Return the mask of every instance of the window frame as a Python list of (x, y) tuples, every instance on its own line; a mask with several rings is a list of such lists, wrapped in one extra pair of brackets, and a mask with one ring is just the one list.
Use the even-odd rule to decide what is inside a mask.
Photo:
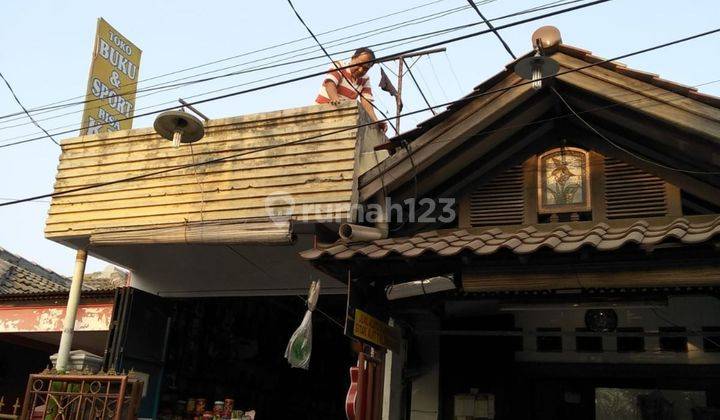
[[(575, 147), (559, 147), (544, 152), (537, 157), (537, 210), (538, 214), (551, 214), (581, 212), (587, 212), (592, 210), (591, 193), (592, 188), (591, 183), (590, 152), (586, 150)], [(545, 157), (549, 155), (558, 153), (562, 151), (582, 154), (584, 161), (584, 174), (583, 203), (577, 204), (562, 204), (546, 205), (543, 200), (545, 169), (543, 162)]]

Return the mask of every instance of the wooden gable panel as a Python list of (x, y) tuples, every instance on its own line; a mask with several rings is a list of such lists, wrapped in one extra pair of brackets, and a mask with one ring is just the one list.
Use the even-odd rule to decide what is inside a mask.
[(666, 193), (666, 182), (660, 178), (616, 159), (606, 157), (604, 170), (606, 213), (608, 219), (615, 219), (637, 217), (646, 217), (665, 216), (669, 214), (669, 208)]
[[(54, 192), (61, 193), (80, 187), (92, 187), (53, 198), (45, 228), (46, 237), (54, 239), (89, 236), (96, 230), (202, 222), (268, 218), (267, 198), (279, 194), (292, 197), (293, 202), (272, 203), (277, 212), (294, 212), (294, 219), (313, 221), (322, 216), (346, 218), (356, 191), (356, 154), (359, 139), (366, 137), (365, 130), (355, 127), (367, 118), (355, 103), (336, 107), (320, 105), (210, 121), (206, 123), (206, 137), (193, 145), (174, 148), (151, 129), (138, 129), (63, 140)], [(127, 182), (111, 183), (121, 179), (174, 168), (181, 169)], [(184, 168), (188, 164), (210, 161), (221, 157), (232, 157), (223, 162)], [(283, 146), (264, 150), (267, 146)]]
[(524, 195), (524, 187), (522, 166), (518, 165), (510, 168), (496, 177), (490, 182), (472, 191), (469, 195), (469, 204), (467, 208), (469, 212), (469, 225), (472, 227), (521, 224), (523, 220), (525, 204)]

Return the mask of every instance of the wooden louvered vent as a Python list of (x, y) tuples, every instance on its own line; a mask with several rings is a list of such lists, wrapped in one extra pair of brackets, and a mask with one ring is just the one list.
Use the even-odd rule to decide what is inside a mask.
[(472, 227), (482, 226), (523, 224), (524, 193), (522, 165), (517, 165), (500, 174), (489, 183), (478, 188), (470, 194), (469, 218)]
[(612, 219), (643, 217), (664, 216), (668, 214), (665, 183), (662, 179), (615, 159), (605, 157), (605, 194), (607, 218)]

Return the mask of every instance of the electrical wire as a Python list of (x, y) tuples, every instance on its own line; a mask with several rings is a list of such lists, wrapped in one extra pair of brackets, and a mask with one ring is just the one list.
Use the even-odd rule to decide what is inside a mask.
[[(493, 19), (491, 20), (502, 19), (506, 17), (530, 12), (532, 11), (545, 9), (557, 6), (559, 2), (555, 1), (550, 3), (510, 14)], [(25, 139), (28, 137), (36, 135), (41, 133), (34, 133), (14, 137), (6, 140), (2, 143), (8, 143), (12, 140), (19, 139)], [(190, 98), (204, 96), (204, 95), (230, 89), (231, 87), (227, 87), (191, 96)], [(147, 109), (159, 106), (176, 103), (173, 101), (163, 102), (163, 103), (140, 108), (141, 109)], [(11, 144), (7, 144), (7, 146), (12, 146), (17, 144), (21, 144), (35, 140), (29, 138), (28, 140), (18, 141)], [(75, 127), (75, 123), (54, 128), (55, 129), (71, 127)], [(244, 83), (232, 86), (237, 87), (254, 83), (255, 81)], [(568, 1), (561, 4), (563, 5), (577, 2), (581, 0), (576, 0), (572, 1)], [(425, 38), (429, 38), (442, 31), (436, 31)], [(247, 71), (261, 70), (267, 67), (262, 67), (260, 68), (253, 68)], [(278, 76), (272, 76), (274, 77), (260, 79), (256, 81), (268, 80)], [(145, 95), (140, 96), (147, 96), (156, 93), (160, 93), (159, 91)], [(294, 74), (294, 72), (283, 73), (286, 74)], [(306, 68), (307, 70), (318, 66)], [(413, 115), (413, 120), (417, 121), (414, 116)], [(77, 111), (76, 113), (83, 112), (81, 111)], [(307, 61), (305, 60), (297, 60), (300, 61)]]
[[(17, 199), (7, 203), (0, 203), (0, 207), (2, 206), (16, 204), (29, 201), (38, 201), (43, 198), (65, 195), (74, 192), (85, 190), (102, 186), (116, 184), (122, 182), (145, 178), (158, 174), (170, 172), (192, 166), (190, 165), (183, 165), (178, 167), (169, 168), (155, 172), (142, 174), (132, 177), (73, 189), (29, 198)], [(245, 152), (234, 155), (218, 158), (198, 164), (197, 165), (227, 161), (236, 157), (256, 152), (298, 143), (320, 137), (358, 128), (364, 126), (370, 125), (373, 123), (365, 123), (358, 126), (339, 130), (329, 133), (327, 133), (279, 145), (265, 147), (254, 150), (249, 150)], [(608, 106), (600, 107), (603, 109), (621, 105), (619, 104), (613, 104)], [(548, 121), (564, 117), (554, 117), (546, 120)], [(414, 111), (412, 113), (424, 112), (425, 109)], [(543, 121), (536, 121), (527, 125), (535, 124)], [(497, 130), (486, 130), (483, 134)], [(718, 81), (708, 82), (706, 84), (717, 82)]]
[[(657, 318), (670, 325), (676, 327), (684, 328), (684, 327), (676, 323), (667, 317), (660, 314), (658, 310), (654, 308), (650, 308), (651, 310)], [(720, 348), (720, 344), (704, 334), (703, 332), (692, 330), (691, 329), (687, 331), (692, 334), (702, 336), (704, 340), (706, 340), (715, 346)]]
[[(0, 201), (14, 201), (18, 199), (16, 198), (4, 197), (0, 197)], [(33, 200), (33, 202), (39, 203), (43, 204), (50, 203), (50, 200)]]
[(493, 32), (502, 44), (513, 60), (516, 60), (517, 58), (509, 46), (494, 27), (490, 21), (483, 15), (476, 4), (471, 0), (467, 0), (471, 6), (481, 18), (492, 32)]
[(646, 158), (618, 144), (601, 133), (577, 113), (575, 110), (555, 88), (553, 85), (551, 89), (554, 93), (562, 102), (569, 111), (590, 130), (598, 136), (617, 149), (620, 150), (637, 159), (644, 162), (658, 167), (676, 172), (701, 175), (720, 175), (720, 171), (702, 171), (690, 170), (672, 167)]
[[(356, 34), (352, 34), (342, 38), (330, 41), (328, 45), (335, 46), (349, 44), (361, 39), (365, 39), (369, 37), (415, 25), (438, 19), (463, 10), (469, 6), (460, 7), (408, 20), (395, 24), (370, 30)], [(182, 83), (173, 83), (213, 73), (286, 55), (286, 52), (281, 53), (221, 68), (194, 74), (148, 86), (141, 89), (136, 89), (135, 93), (154, 91), (160, 89), (177, 88), (196, 83), (204, 83), (206, 79)], [(93, 98), (57, 106), (40, 107), (30, 111), (40, 114), (55, 111), (60, 108), (69, 107), (105, 100), (105, 98)], [(307, 46), (292, 52), (304, 51), (308, 52), (296, 54), (289, 58), (311, 54), (319, 49), (315, 46)], [(134, 87), (138, 84), (154, 78), (150, 78), (139, 82), (132, 82), (118, 88), (124, 88), (128, 86)], [(118, 95), (129, 94), (133, 92), (129, 88), (126, 92), (118, 91)], [(244, 73), (246, 72), (234, 72), (222, 76), (225, 77)], [(302, 61), (317, 59), (325, 56), (316, 56)], [(498, 0), (486, 0), (482, 3), (488, 3)], [(70, 99), (84, 98), (84, 95)], [(9, 121), (25, 118), (22, 116)], [(284, 60), (278, 60), (273, 63), (281, 62)], [(0, 116), (1, 120), (7, 116)], [(239, 56), (252, 54), (252, 52)], [(341, 53), (354, 51), (348, 50)], [(268, 50), (266, 49), (256, 50), (257, 51)], [(284, 65), (295, 63), (291, 62)], [(9, 114), (13, 116), (18, 114)], [(15, 127), (20, 125), (10, 126)]]
[(0, 76), (3, 80), (13, 97), (17, 103), (22, 109), (27, 116), (32, 122), (34, 124), (43, 131), (52, 142), (59, 146), (59, 144), (50, 133), (49, 133), (35, 120), (24, 106), (20, 100), (17, 96), (14, 90), (10, 84), (0, 71)]
[[(300, 71), (309, 70), (327, 66), (324, 64), (320, 64), (280, 74), (230, 86), (205, 92), (198, 94), (185, 97), (184, 99), (189, 99), (209, 95), (207, 94), (215, 93), (260, 82), (274, 79), (278, 77), (296, 74)], [(8, 138), (3, 140), (0, 144), (8, 143), (13, 140), (26, 138), (31, 136), (35, 136), (43, 132), (37, 132), (35, 133), (27, 134)], [(176, 100), (172, 100), (166, 102), (139, 108), (135, 111), (153, 108), (160, 106), (172, 104), (176, 103)], [(75, 123), (71, 124), (52, 128), (51, 130), (73, 127), (77, 127)], [(19, 141), (12, 144), (8, 144), (7, 146), (12, 146), (18, 144), (22, 144), (30, 141), (34, 141), (34, 139), (28, 139), (30, 140)], [(390, 48), (391, 47), (379, 49), (378, 51), (382, 51)], [(147, 114), (136, 115), (133, 117), (140, 117)], [(77, 112), (72, 112), (68, 114), (79, 113)], [(130, 118), (120, 119), (122, 121)], [(414, 63), (418, 61), (417, 57)], [(87, 127), (81, 126), (82, 129)], [(151, 95), (153, 93), (146, 95), (145, 96)], [(70, 131), (76, 131), (74, 129)]]
[[(268, 278), (273, 284), (278, 284), (280, 283), (261, 266), (256, 263), (241, 253), (232, 246), (230, 245), (226, 245), (227, 248), (235, 254), (248, 264), (255, 268)], [(316, 305), (314, 310), (344, 330), (344, 325), (338, 321), (333, 317), (323, 311)], [(307, 304), (307, 299), (300, 295), (294, 295), (296, 296)]]
[[(287, 1), (297, 18), (310, 34), (340, 74), (340, 77), (345, 77), (344, 74), (338, 65), (328, 53), (322, 44), (317, 38), (309, 27), (302, 18), (292, 2), (292, 0), (287, 0)], [(348, 83), (361, 99), (362, 98), (365, 103), (369, 104), (382, 115), (386, 123), (390, 125), (395, 132), (398, 132), (397, 128), (390, 120), (387, 115), (380, 110), (372, 101), (367, 99), (363, 94), (361, 90), (357, 89), (352, 81), (348, 80)], [(385, 185), (384, 178), (384, 174), (380, 175), (383, 190)], [(374, 154), (377, 160), (377, 153)], [(404, 61), (402, 57), (399, 59)], [(385, 125), (385, 129), (387, 129), (387, 125)]]
[(411, 77), (421, 96), (426, 104), (433, 114), (434, 115), (438, 114), (437, 113), (428, 100), (419, 84), (414, 75), (412, 71), (408, 68), (408, 73)]
[[(424, 75), (423, 66), (419, 65), (418, 64), (416, 71), (417, 74), (419, 79), (425, 87), (425, 89), (428, 93), (429, 98), (431, 102), (443, 102), (441, 101), (436, 101), (435, 98), (431, 84), (429, 83), (428, 82)], [(445, 101), (449, 101), (448, 97)]]
[[(318, 59), (324, 56), (318, 56), (290, 62), (282, 62), (285, 60), (277, 60), (268, 64), (282, 63), (275, 66), (255, 67), (248, 70), (233, 72), (217, 76), (168, 85), (170, 83), (174, 81), (183, 80), (203, 74), (207, 74), (231, 68), (266, 60), (270, 58), (281, 56), (287, 53), (282, 53), (267, 57), (207, 72), (189, 76), (140, 89), (135, 93), (142, 93), (148, 91), (153, 91), (154, 93), (158, 90), (166, 91), (198, 83), (202, 83), (223, 78), (256, 71)], [(395, 40), (369, 45), (373, 47), (401, 41), (405, 41), (425, 39), (451, 32), (468, 28), (478, 25), (478, 23), (470, 23), (472, 24), (462, 25), (431, 32), (419, 34)], [(491, 19), (491, 21), (500, 20), (519, 15), (575, 3), (586, 0), (572, 0), (561, 3), (556, 1)], [(91, 99), (64, 105), (61, 107), (69, 107), (83, 104), (89, 102), (105, 100), (103, 99)], [(450, 12), (457, 11), (458, 8), (452, 9), (448, 12), (439, 12), (446, 15)], [(401, 23), (415, 24), (424, 22), (415, 22), (411, 21), (406, 21)], [(352, 52), (352, 49), (334, 53), (336, 54)], [(291, 58), (309, 54), (307, 53), (302, 53), (291, 56)], [(355, 42), (351, 40), (338, 45)], [(49, 110), (44, 112), (52, 112), (53, 108)], [(464, 5), (462, 9), (470, 7)], [(79, 113), (84, 111), (76, 111), (73, 113)], [(137, 96), (139, 97), (148, 96), (148, 95)], [(488, 0), (488, 2), (497, 0)]]
[[(323, 311), (316, 305), (314, 311), (318, 312), (326, 318), (332, 322), (339, 327), (344, 331), (345, 328), (343, 324), (339, 321), (333, 317)], [(294, 295), (296, 296), (302, 300), (306, 305), (307, 303), (307, 299), (300, 295)]]
[[(161, 85), (153, 85), (149, 87), (138, 91), (146, 94), (137, 96), (137, 98), (145, 97), (196, 84), (239, 75), (310, 61), (326, 57), (322, 55), (291, 61), (287, 60), (291, 58), (303, 56), (313, 52), (313, 51), (304, 53), (296, 54), (284, 59), (274, 61), (261, 66), (257, 66), (247, 69), (224, 74), (217, 76), (168, 85), (166, 84), (171, 82), (165, 82)], [(447, 30), (437, 31), (429, 35), (425, 34), (421, 34), (403, 38), (369, 45), (374, 48), (381, 45), (396, 44), (394, 47), (411, 43), (406, 41), (418, 41), (447, 33), (456, 30), (452, 28)], [(285, 53), (272, 56), (208, 72), (201, 74), (206, 74), (245, 64), (249, 64), (284, 55)], [(40, 119), (39, 121), (54, 119), (73, 114), (80, 114), (86, 110), (76, 110), (69, 112)], [(106, 100), (105, 98), (98, 98), (67, 105), (69, 107), (97, 101), (100, 102)], [(31, 124), (28, 122), (12, 125), (0, 126), (0, 131), (7, 129), (23, 126)], [(353, 49), (335, 52), (334, 54), (341, 54), (355, 51)], [(90, 111), (101, 108), (104, 105), (100, 105), (87, 109)], [(335, 45), (342, 45), (354, 42), (355, 39)], [(38, 112), (37, 115), (56, 111), (51, 109), (50, 111)], [(174, 81), (186, 79), (193, 76), (189, 76), (181, 79), (175, 79)], [(380, 51), (392, 48), (388, 47), (377, 50)], [(163, 102), (165, 104), (174, 103), (175, 101)], [(312, 66), (303, 70), (314, 68), (318, 66)], [(30, 135), (24, 135), (17, 138), (26, 137)], [(15, 120), (9, 120), (4, 122), (10, 122)]]
[[(194, 164), (185, 164), (137, 175), (106, 182), (98, 183), (70, 189), (20, 199), (4, 203), (0, 203), (0, 207), (46, 198), (66, 195), (71, 193), (145, 178), (192, 167)], [(291, 145), (326, 136), (375, 124), (371, 122), (357, 125), (281, 144), (264, 146), (227, 156), (206, 160), (195, 165), (203, 165), (223, 162), (249, 154)], [(536, 81), (524, 81), (515, 85), (470, 95), (455, 101), (434, 106), (439, 107), (465, 102), (470, 99), (495, 93), (504, 92), (535, 82)], [(720, 32), (720, 28), (666, 43), (622, 55), (617, 57), (628, 57), (678, 43), (715, 33)], [(598, 61), (594, 63), (563, 71), (555, 75), (543, 76), (541, 80), (554, 78), (560, 75), (578, 71), (583, 69), (600, 65), (620, 58), (616, 58)], [(402, 114), (405, 116), (427, 111), (429, 109), (425, 108)]]
[[(490, 21), (500, 20), (520, 15), (562, 6), (587, 0), (570, 0), (568, 1), (555, 1), (547, 3), (527, 9), (491, 19)], [(422, 37), (429, 35), (438, 35), (452, 31), (463, 29), (478, 25), (478, 23), (472, 23), (429, 33), (416, 35), (412, 37), (402, 39)], [(247, 62), (242, 63), (208, 72), (201, 73), (174, 80), (182, 80), (202, 74), (207, 74), (218, 71), (264, 60), (286, 54), (284, 53)], [(182, 87), (188, 84), (205, 82), (205, 79), (202, 80), (194, 81), (187, 83), (183, 83), (171, 86), (162, 86), (173, 81), (170, 81), (161, 83), (157, 85), (153, 85), (148, 88), (141, 89), (135, 92), (144, 92), (145, 89), (152, 90), (157, 86), (161, 86), (157, 89), (160, 89)], [(212, 64), (218, 62), (225, 61), (230, 59), (252, 54), (256, 52), (263, 51), (274, 48), (273, 46), (261, 49), (242, 54), (225, 59), (217, 60), (208, 64)], [(463, 7), (452, 9), (446, 11), (420, 17), (417, 19), (421, 19), (434, 16), (438, 14), (447, 15), (448, 13), (469, 8), (469, 6), (461, 6)], [(165, 74), (167, 75), (174, 74), (187, 70), (205, 66), (207, 64), (202, 64), (185, 69)], [(84, 102), (78, 102), (76, 103), (60, 105), (59, 107), (68, 107), (86, 103)], [(4, 118), (19, 115), (22, 113), (14, 113), (3, 116), (0, 116), (0, 121)], [(394, 25), (390, 25), (382, 28), (380, 28), (366, 32), (367, 33), (391, 27)], [(45, 108), (36, 108), (28, 110), (31, 112), (41, 111)], [(276, 44), (276, 46), (284, 46), (295, 41), (291, 41), (280, 44)], [(139, 82), (140, 83), (160, 77), (159, 75)], [(401, 25), (406, 23), (413, 22), (413, 20), (409, 20), (396, 25)], [(481, 4), (486, 4), (495, 0), (487, 0)], [(347, 27), (360, 25), (358, 23), (341, 28), (343, 29)], [(78, 96), (69, 99), (83, 98), (85, 96)], [(223, 77), (235, 75), (232, 73), (221, 77)], [(47, 109), (47, 113), (53, 111), (53, 109)], [(87, 101), (95, 101), (99, 99), (91, 99)], [(66, 100), (51, 104), (66, 102)], [(293, 57), (306, 54), (297, 54)], [(322, 57), (323, 56), (311, 58), (313, 59)], [(324, 33), (334, 32), (332, 30)], [(353, 50), (348, 50), (344, 52), (349, 52)], [(307, 39), (310, 37), (302, 38), (303, 39)], [(307, 50), (308, 47), (302, 48)], [(56, 108), (54, 107), (47, 107), (50, 108)]]
[[(206, 72), (188, 76), (139, 89), (134, 93), (146, 93), (142, 95), (138, 95), (137, 98), (145, 97), (201, 83), (205, 83), (223, 78), (231, 77), (301, 63), (325, 58), (325, 55), (314, 56), (296, 60), (289, 60), (292, 58), (305, 56), (316, 51), (317, 47), (304, 47), (298, 51), (313, 49), (312, 51), (297, 53), (287, 57), (247, 69), (227, 73), (215, 76), (181, 82), (194, 77), (214, 73), (232, 68), (255, 63), (273, 58), (284, 56), (288, 53), (282, 53)], [(95, 102), (102, 103), (88, 110), (99, 109), (107, 98), (93, 98), (65, 105), (67, 108)], [(370, 45), (370, 47), (395, 43), (408, 39), (424, 39), (426, 35), (421, 34), (401, 39), (388, 41)], [(78, 110), (45, 118), (38, 120), (42, 121), (59, 118), (63, 116), (82, 113), (86, 110)], [(356, 38), (340, 43), (330, 43), (334, 46), (349, 44), (361, 39), (365, 39), (364, 34), (352, 35)], [(8, 129), (31, 124), (27, 122), (18, 124), (1, 126), (0, 130)], [(54, 109), (37, 112), (36, 115), (54, 112), (59, 109)], [(354, 48), (333, 53), (340, 54), (353, 52)], [(4, 123), (25, 119), (25, 116), (4, 121)], [(117, 95), (127, 94), (133, 92), (122, 92)]]
[(447, 62), (454, 79), (455, 79), (456, 85), (458, 89), (459, 95), (462, 95), (463, 90), (459, 79), (455, 71), (451, 61), (446, 51), (445, 50), (444, 55), (444, 56)]
[[(337, 63), (327, 51), (323, 45), (316, 36), (300, 15), (291, 0), (286, 0), (299, 21), (305, 28), (339, 73), (343, 79), (345, 76), (340, 67)], [(365, 103), (369, 104), (382, 115), (390, 126), (395, 130), (395, 126), (389, 120), (386, 114), (375, 105), (372, 100), (368, 100), (363, 94), (361, 90), (358, 89), (352, 81), (348, 80), (350, 86)]]
[[(236, 96), (283, 85), (318, 76), (324, 75), (327, 72), (317, 72), (257, 87), (230, 93), (188, 103), (193, 106), (204, 103)], [(485, 34), (491, 32), (489, 29), (479, 31), (416, 47), (383, 57), (378, 58), (368, 61), (374, 63), (382, 61), (386, 61), (398, 56), (415, 52), (425, 49), (457, 42)], [(594, 1), (571, 7), (516, 21), (496, 27), (497, 30), (512, 27), (585, 8), (599, 4), (608, 2), (611, 0), (594, 0)], [(720, 32), (719, 28), (657, 46), (638, 52), (628, 54), (620, 57), (627, 57), (678, 43)], [(150, 115), (169, 110), (176, 109), (172, 107), (133, 116), (139, 117)], [(39, 140), (46, 137), (42, 136), (23, 141), (23, 143)], [(53, 134), (56, 135), (71, 133), (77, 130), (69, 130)], [(0, 146), (0, 148), (7, 147), (20, 143), (12, 143)], [(353, 66), (342, 66), (341, 70), (352, 67)], [(120, 118), (116, 121), (122, 121), (130, 118)], [(107, 123), (101, 123), (98, 125), (107, 125)], [(607, 62), (615, 59), (605, 60)], [(587, 66), (596, 65), (594, 63)]]
[[(279, 43), (269, 46), (227, 57), (181, 69), (147, 78), (137, 82), (132, 82), (120, 87), (133, 86), (137, 84), (196, 69), (232, 60), (238, 58), (294, 44), (311, 38), (309, 36)], [(412, 11), (435, 4), (440, 3), (447, 0), (434, 0), (425, 3), (395, 12), (355, 23), (332, 29), (318, 34), (320, 36), (344, 30), (353, 27), (362, 25)], [(85, 97), (85, 95), (80, 95), (33, 108), (28, 111), (33, 112), (61, 103)], [(22, 113), (16, 113), (0, 116), (0, 120), (10, 116), (20, 115)]]
[[(29, 198), (13, 199), (13, 202), (5, 203), (0, 203), (0, 207), (7, 205), (11, 205), (31, 201), (39, 201), (44, 198), (66, 195), (72, 193), (133, 180), (148, 178), (153, 176), (187, 168), (207, 164), (236, 161), (238, 157), (244, 156), (253, 153), (301, 143), (307, 141), (335, 134), (368, 126), (375, 124), (371, 122), (369, 123), (364, 123), (330, 132), (301, 139), (282, 144), (266, 146), (249, 150), (236, 154), (210, 160), (193, 165), (183, 165), (164, 169), (131, 177), (103, 183), (99, 183), (58, 192), (46, 194)], [(506, 127), (481, 131), (476, 135), (483, 135), (506, 130), (514, 130), (514, 129), (556, 120), (574, 115), (570, 113), (565, 115), (552, 117), (522, 124), (513, 125)], [(578, 113), (588, 113), (600, 110), (607, 109), (643, 100), (641, 99), (635, 99), (635, 100), (607, 105), (584, 111)], [(428, 111), (424, 108), (413, 111), (407, 113), (401, 116), (406, 116)], [(468, 99), (468, 97), (445, 104), (440, 104), (435, 107), (438, 107), (454, 104)], [(720, 82), (720, 79), (707, 82), (696, 86), (706, 85)], [(484, 96), (485, 92), (473, 96), (477, 97)], [(666, 92), (666, 94), (673, 94), (673, 92)], [(531, 80), (524, 84), (532, 83)]]
[(449, 101), (451, 99), (450, 98), (447, 94), (443, 86), (443, 83), (441, 83), (433, 63), (432, 57), (428, 55), (428, 62), (431, 68), (432, 73), (435, 80), (442, 94), (445, 101)]

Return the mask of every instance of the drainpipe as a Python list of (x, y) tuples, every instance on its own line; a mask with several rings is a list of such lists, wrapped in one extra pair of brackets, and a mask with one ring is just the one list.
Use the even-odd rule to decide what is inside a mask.
[(360, 225), (348, 223), (344, 223), (340, 225), (338, 234), (343, 241), (350, 242), (364, 242), (387, 238), (389, 233), (389, 226), (387, 204), (386, 198), (382, 192), (378, 192), (376, 200), (380, 208), (380, 213), (374, 227)]
[(75, 263), (75, 267), (68, 299), (66, 310), (66, 314), (63, 326), (63, 330), (60, 342), (56, 366), (56, 370), (60, 372), (66, 372), (73, 338), (75, 322), (82, 289), (83, 280), (87, 258), (87, 251), (84, 249), (78, 249)]
[(363, 242), (372, 241), (385, 238), (387, 237), (387, 229), (384, 230), (377, 227), (372, 227), (353, 224), (345, 223), (339, 226), (339, 236), (343, 241), (352, 242)]

